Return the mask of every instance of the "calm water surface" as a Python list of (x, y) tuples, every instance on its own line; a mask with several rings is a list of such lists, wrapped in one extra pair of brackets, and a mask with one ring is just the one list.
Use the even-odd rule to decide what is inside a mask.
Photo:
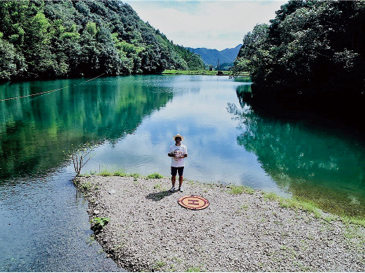
[(111, 271), (118, 270), (111, 260), (105, 257), (98, 244), (91, 242), (86, 202), (76, 191), (71, 181), (74, 171), (63, 151), (74, 150), (87, 142), (97, 143), (91, 160), (84, 168), (83, 173), (122, 170), (129, 173), (137, 172), (146, 175), (157, 172), (168, 177), (170, 160), (166, 155), (168, 147), (173, 143), (172, 136), (178, 133), (184, 135), (189, 154), (184, 178), (208, 183), (215, 182), (236, 184), (312, 201), (325, 210), (355, 216), (365, 216), (365, 146), (361, 139), (348, 134), (345, 130), (317, 126), (297, 121), (283, 121), (260, 116), (238, 100), (237, 91), (243, 88), (249, 88), (249, 83), (231, 80), (226, 77), (196, 76), (132, 76), (101, 78), (87, 82), (83, 79), (29, 82), (0, 85), (0, 99), (45, 91), (57, 88), (64, 89), (47, 95), (11, 101), (0, 102), (0, 217), (5, 220), (0, 228), (0, 271)]

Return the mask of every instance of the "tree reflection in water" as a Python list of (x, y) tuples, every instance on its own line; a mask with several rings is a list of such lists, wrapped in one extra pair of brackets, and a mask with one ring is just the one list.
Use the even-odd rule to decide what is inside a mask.
[(228, 103), (228, 111), (237, 119), (238, 127), (242, 132), (237, 138), (237, 143), (242, 146), (248, 151), (255, 153), (265, 172), (270, 175), (275, 182), (283, 191), (291, 193), (296, 199), (312, 202), (322, 209), (340, 215), (365, 217), (365, 153), (364, 144), (345, 134), (340, 134), (330, 129), (311, 126), (308, 122), (276, 119), (259, 115), (240, 99), (241, 107)]
[(63, 151), (75, 149), (86, 143), (100, 143), (107, 139), (112, 143), (128, 134), (133, 133), (145, 117), (166, 104), (173, 96), (167, 88), (151, 84), (147, 86), (142, 82), (149, 80), (151, 76), (140, 77), (127, 77), (102, 78), (86, 83), (84, 79), (27, 82), (8, 85), (0, 85), (0, 98), (21, 96), (58, 88), (65, 88), (61, 91), (52, 93), (48, 95), (3, 102), (0, 106), (0, 178), (8, 178), (16, 176), (32, 175), (46, 172), (53, 168), (57, 168), (68, 158)]

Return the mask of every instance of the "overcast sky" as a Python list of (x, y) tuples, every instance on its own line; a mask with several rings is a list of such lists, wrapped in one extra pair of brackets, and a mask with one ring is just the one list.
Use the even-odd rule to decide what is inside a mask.
[(289, 1), (273, 0), (269, 1), (265, 0), (248, 1), (240, 0), (233, 1), (223, 0), (209, 1), (205, 0), (199, 1), (192, 1), (166, 0), (164, 1), (128, 0), (121, 1), (127, 3), (135, 10), (143, 21), (148, 21), (154, 28), (158, 29), (176, 44), (196, 48), (202, 47), (221, 50), (227, 48), (232, 48), (242, 43), (243, 37), (247, 32), (251, 31), (256, 24), (267, 23), (275, 17), (275, 11), (281, 8), (279, 7)]

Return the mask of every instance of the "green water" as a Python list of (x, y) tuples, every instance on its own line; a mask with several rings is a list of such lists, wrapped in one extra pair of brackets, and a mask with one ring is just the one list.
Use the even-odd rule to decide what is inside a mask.
[(239, 118), (241, 126), (245, 128), (237, 139), (238, 144), (244, 147), (247, 151), (251, 151), (257, 155), (263, 169), (283, 191), (288, 192), (298, 199), (311, 202), (326, 211), (341, 215), (365, 217), (365, 158), (364, 143), (359, 135), (348, 134), (346, 128), (342, 128), (334, 121), (326, 126), (318, 126), (317, 122), (299, 121), (284, 121), (257, 115), (250, 109), (244, 110), (235, 108), (230, 111)]
[(60, 88), (65, 88), (53, 93), (40, 96), (10, 101), (0, 102), (0, 178), (5, 178), (22, 175), (33, 175), (37, 173), (47, 172), (50, 168), (57, 168), (66, 160), (64, 151), (75, 149), (84, 143), (89, 142), (115, 141), (127, 134), (131, 134), (137, 128), (143, 117), (158, 109), (172, 98), (172, 94), (164, 91), (160, 87), (144, 86), (140, 80), (137, 84), (133, 78), (113, 79), (104, 79), (87, 83), (86, 79), (30, 82), (15, 84), (8, 84), (0, 86), (0, 100), (5, 98), (23, 96)]
[[(249, 88), (249, 84), (224, 77), (196, 76), (167, 76), (157, 75), (101, 78), (88, 82), (84, 79), (28, 82), (0, 85), (0, 99), (30, 94), (58, 88), (64, 89), (50, 94), (0, 103), (0, 178), (5, 179), (23, 176), (35, 176), (65, 166), (69, 163), (64, 151), (73, 150), (87, 142), (98, 143), (92, 158), (83, 172), (123, 169), (127, 172), (136, 172), (146, 175), (157, 172), (169, 177), (169, 159), (166, 155), (167, 147), (172, 144), (172, 136), (177, 133), (184, 135), (189, 154), (185, 175), (187, 179), (209, 182), (233, 183), (311, 201), (327, 211), (354, 216), (365, 216), (365, 155), (364, 142), (339, 128), (323, 127), (297, 121), (286, 121), (260, 116), (237, 98), (237, 91)], [(68, 166), (67, 171), (72, 173), (72, 167)]]

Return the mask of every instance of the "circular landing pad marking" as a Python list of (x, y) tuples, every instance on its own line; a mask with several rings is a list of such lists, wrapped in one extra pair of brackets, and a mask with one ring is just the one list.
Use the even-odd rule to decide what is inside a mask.
[(201, 196), (192, 195), (190, 196), (185, 196), (181, 197), (178, 201), (179, 204), (184, 207), (193, 210), (199, 210), (207, 208), (209, 205), (209, 201)]

